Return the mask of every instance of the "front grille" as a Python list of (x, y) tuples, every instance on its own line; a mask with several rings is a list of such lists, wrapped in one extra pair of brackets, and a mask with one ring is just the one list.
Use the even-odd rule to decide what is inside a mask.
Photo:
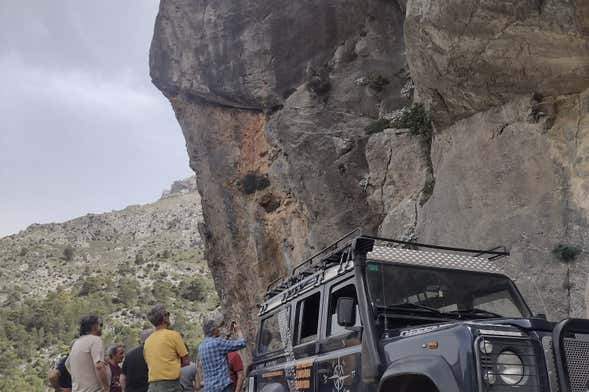
[(565, 319), (558, 323), (553, 330), (553, 346), (556, 366), (558, 370), (559, 387), (561, 392), (589, 392), (589, 320), (583, 319)]
[[(528, 392), (536, 392), (544, 390), (543, 376), (540, 373), (541, 366), (539, 366), (538, 358), (541, 358), (540, 349), (533, 341), (523, 338), (515, 338), (493, 337), (482, 336), (475, 340), (475, 346), (480, 366), (479, 383), (481, 391), (486, 392), (505, 392), (509, 391)], [(510, 375), (501, 372), (502, 358), (508, 362), (515, 357), (513, 354), (499, 355), (510, 352), (514, 353), (521, 361), (523, 365), (523, 375), (520, 382), (514, 385), (506, 382), (504, 377)], [(492, 346), (492, 352), (488, 353), (482, 352), (481, 347), (484, 342), (489, 342)]]
[(580, 340), (573, 338), (565, 337), (562, 341), (567, 367), (567, 371), (569, 378), (569, 383), (571, 392), (587, 392), (589, 389), (589, 341)]

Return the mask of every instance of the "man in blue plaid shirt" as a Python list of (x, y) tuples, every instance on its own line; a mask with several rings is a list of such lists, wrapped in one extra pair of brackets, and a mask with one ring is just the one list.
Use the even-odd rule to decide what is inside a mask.
[(243, 338), (242, 332), (238, 325), (234, 323), (231, 327), (238, 339), (234, 340), (228, 340), (220, 337), (220, 323), (214, 320), (207, 320), (203, 325), (203, 330), (206, 337), (199, 347), (199, 356), (201, 365), (204, 375), (204, 392), (233, 392), (233, 386), (230, 377), (227, 355), (230, 352), (237, 351), (246, 347), (248, 341)]

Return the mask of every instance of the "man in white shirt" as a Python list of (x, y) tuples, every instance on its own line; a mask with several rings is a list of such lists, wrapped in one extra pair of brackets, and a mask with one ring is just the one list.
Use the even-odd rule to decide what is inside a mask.
[(72, 392), (110, 392), (110, 383), (108, 375), (107, 365), (104, 360), (104, 346), (101, 338), (102, 330), (102, 323), (101, 319), (94, 315), (84, 316), (80, 321), (80, 336), (74, 343), (65, 365), (67, 366), (72, 378)]

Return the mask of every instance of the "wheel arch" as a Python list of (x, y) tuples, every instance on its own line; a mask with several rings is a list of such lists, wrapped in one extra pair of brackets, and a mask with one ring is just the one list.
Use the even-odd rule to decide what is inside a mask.
[(379, 392), (441, 392), (430, 378), (422, 374), (400, 374), (398, 375), (392, 376), (381, 382)]
[(435, 392), (462, 392), (460, 388), (451, 367), (442, 357), (416, 356), (407, 358), (391, 363), (383, 375), (378, 387), (378, 392), (410, 392), (414, 391)]

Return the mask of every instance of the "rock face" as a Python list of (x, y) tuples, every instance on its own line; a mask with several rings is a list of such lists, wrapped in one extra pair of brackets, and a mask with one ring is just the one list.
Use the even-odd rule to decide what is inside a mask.
[[(376, 234), (458, 246), (491, 247), (502, 243), (512, 250), (513, 263), (504, 267), (520, 281), (534, 308), (554, 318), (586, 314), (588, 258), (585, 253), (565, 264), (553, 249), (583, 245), (587, 236), (589, 204), (586, 200), (589, 141), (589, 9), (581, 0), (471, 0), (347, 1), (215, 1), (161, 0), (150, 56), (151, 73), (155, 85), (170, 99), (186, 138), (191, 165), (197, 174), (206, 227), (203, 231), (210, 268), (227, 312), (249, 326), (265, 285), (335, 238), (358, 226)], [(391, 121), (416, 102), (424, 102), (433, 117), (434, 133), (418, 132), (409, 125)]]
[(497, 1), (445, 0), (412, 0), (409, 5), (405, 22), (408, 59), (412, 75), (422, 99), (430, 101), (440, 120), (453, 121), (504, 103), (520, 95), (536, 93), (546, 96), (554, 96), (579, 93), (587, 88), (589, 77), (589, 48), (587, 41), (589, 34), (589, 6), (586, 1), (544, 0), (501, 0)]

